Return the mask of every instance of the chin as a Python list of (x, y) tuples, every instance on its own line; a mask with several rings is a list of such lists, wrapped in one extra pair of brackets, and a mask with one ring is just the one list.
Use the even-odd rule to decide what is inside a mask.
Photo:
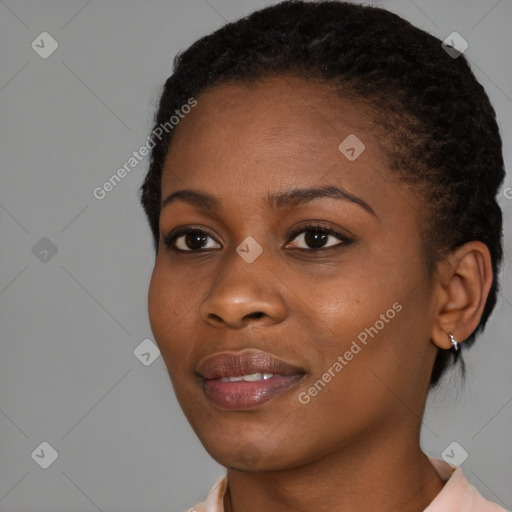
[[(260, 441), (239, 438), (238, 439), (208, 440), (201, 439), (203, 445), (211, 457), (218, 463), (226, 468), (242, 472), (259, 472), (280, 471), (303, 465), (309, 462), (299, 450), (296, 442), (287, 443), (282, 441), (270, 443), (268, 437)], [(293, 439), (292, 435), (287, 439)]]

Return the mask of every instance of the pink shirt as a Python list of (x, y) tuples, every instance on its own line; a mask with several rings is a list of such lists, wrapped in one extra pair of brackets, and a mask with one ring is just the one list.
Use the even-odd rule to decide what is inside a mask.
[[(429, 458), (432, 464), (445, 484), (441, 491), (423, 512), (507, 512), (506, 510), (494, 503), (487, 500), (479, 493), (477, 489), (468, 482), (462, 472), (461, 468), (449, 464), (440, 460)], [(223, 501), (223, 497), (227, 487), (227, 476), (222, 476), (211, 489), (205, 501), (198, 504), (187, 512), (224, 512)]]

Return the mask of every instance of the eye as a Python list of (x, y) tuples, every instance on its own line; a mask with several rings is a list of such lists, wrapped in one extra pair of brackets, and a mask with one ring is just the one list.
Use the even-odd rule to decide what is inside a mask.
[[(182, 227), (171, 231), (163, 240), (165, 245), (173, 250), (181, 252), (197, 252), (201, 249), (216, 249), (218, 244), (207, 231), (198, 228)], [(208, 242), (208, 239), (212, 240), (214, 242)]]
[[(340, 245), (346, 245), (352, 242), (350, 238), (330, 227), (319, 224), (311, 224), (303, 227), (292, 234), (286, 247), (296, 248), (301, 250), (318, 251), (334, 248)], [(222, 247), (219, 244), (208, 231), (198, 228), (184, 227), (180, 227), (171, 231), (163, 240), (164, 245), (177, 252), (201, 252), (205, 249), (217, 249)]]
[(287, 246), (300, 249), (320, 250), (333, 248), (339, 245), (346, 245), (352, 242), (347, 236), (329, 227), (318, 224), (304, 226), (293, 234), (291, 240)]

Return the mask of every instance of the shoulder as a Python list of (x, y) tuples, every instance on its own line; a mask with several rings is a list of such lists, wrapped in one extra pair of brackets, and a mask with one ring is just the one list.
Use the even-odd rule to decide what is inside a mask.
[(210, 490), (205, 500), (201, 502), (190, 508), (187, 512), (224, 512), (223, 501), (224, 494), (227, 486), (227, 476), (225, 475), (217, 480)]
[(424, 512), (507, 512), (504, 508), (484, 498), (475, 487), (468, 482), (460, 467), (453, 466), (443, 461), (430, 458), (430, 460), (436, 470), (445, 482), (445, 484), (442, 490), (425, 510)]

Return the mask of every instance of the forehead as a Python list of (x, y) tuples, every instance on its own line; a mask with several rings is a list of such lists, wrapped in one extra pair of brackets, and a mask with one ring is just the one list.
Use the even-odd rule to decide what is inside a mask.
[[(359, 139), (365, 148), (365, 160), (367, 164), (378, 162), (382, 168), (384, 161), (383, 155), (378, 153), (375, 142), (378, 137), (377, 130), (368, 111), (352, 99), (341, 99), (329, 86), (291, 76), (282, 76), (251, 82), (218, 85), (197, 97), (197, 106), (181, 120), (175, 130), (164, 167), (164, 175), (172, 168), (174, 172), (187, 168), (188, 177), (198, 169), (214, 168), (219, 170), (219, 166), (241, 170), (246, 167), (263, 169), (278, 164), (285, 167), (292, 166), (298, 172), (300, 167), (310, 168), (313, 163), (325, 172), (334, 164), (343, 164), (350, 161), (343, 157), (338, 145), (350, 135), (352, 140)], [(357, 165), (352, 162), (349, 166), (353, 170)]]

